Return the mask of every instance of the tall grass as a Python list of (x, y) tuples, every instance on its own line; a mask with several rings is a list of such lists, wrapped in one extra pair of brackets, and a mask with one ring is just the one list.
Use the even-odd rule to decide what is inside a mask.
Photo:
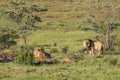
[[(114, 57), (110, 57), (112, 56), (110, 55), (105, 55), (100, 58), (97, 57), (97, 55), (90, 56), (88, 55), (83, 55), (84, 59), (81, 59), (77, 61), (77, 62), (73, 60), (74, 61), (68, 62), (61, 62), (57, 64), (50, 64), (52, 65), (45, 64), (38, 66), (29, 66), (21, 65), (11, 62), (13, 63), (0, 63), (0, 69), (1, 67), (0, 74), (1, 75), (0, 78), (2, 80), (34, 80), (44, 80), (42, 79), (49, 80), (81, 80), (98, 80), (96, 79), (105, 80), (119, 80), (120, 76), (119, 77), (120, 72), (120, 68), (119, 70), (120, 65), (119, 58), (120, 56), (118, 55), (112, 55)], [(109, 64), (109, 60), (110, 61), (115, 58), (119, 60), (118, 61), (116, 65)]]

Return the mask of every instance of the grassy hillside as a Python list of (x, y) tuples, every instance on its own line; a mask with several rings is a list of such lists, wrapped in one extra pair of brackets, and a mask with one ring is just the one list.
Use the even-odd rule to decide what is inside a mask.
[[(34, 13), (35, 14), (36, 14), (41, 17), (42, 21), (42, 23), (36, 23), (37, 26), (41, 27), (41, 28), (46, 30), (47, 29), (55, 30), (56, 29), (60, 29), (73, 30), (77, 30), (82, 26), (88, 26), (88, 25), (83, 23), (86, 19), (89, 16), (87, 16), (89, 12), (89, 8), (92, 7), (94, 9), (99, 6), (96, 5), (100, 5), (99, 4), (99, 0), (91, 0), (93, 1), (88, 0), (84, 1), (85, 0), (50, 0), (52, 1), (46, 0), (32, 0), (28, 1), (26, 0), (27, 6), (33, 5), (33, 4), (38, 6), (40, 8), (44, 10), (48, 10), (44, 12)], [(119, 10), (119, 3), (120, 1), (118, 0), (111, 0), (109, 1), (112, 5), (113, 3), (113, 9), (115, 8)], [(4, 19), (4, 20), (1, 18), (2, 23), (0, 24), (1, 26), (5, 26), (5, 25), (7, 26), (9, 24), (13, 26), (14, 25), (15, 25), (14, 23), (10, 24), (11, 23), (6, 20), (8, 19)], [(3, 4), (6, 3), (7, 3), (7, 1), (5, 2), (0, 3), (1, 7), (0, 8), (4, 8)], [(100, 2), (108, 2), (105, 0), (101, 0)], [(117, 18), (120, 19), (120, 17)]]
[[(35, 61), (36, 63), (35, 65), (29, 66), (21, 65), (13, 61), (11, 62), (0, 62), (0, 80), (119, 80), (120, 78), (120, 55), (114, 55), (114, 53), (110, 54), (104, 54), (100, 56), (96, 54), (92, 56), (91, 56), (87, 54), (76, 53), (76, 51), (85, 49), (83, 48), (82, 40), (86, 38), (91, 38), (95, 40), (96, 40), (96, 37), (98, 34), (92, 31), (82, 31), (81, 28), (84, 27), (89, 27), (89, 24), (85, 24), (86, 18), (88, 18), (89, 8), (91, 7), (94, 11), (94, 9), (98, 8), (99, 2), (105, 2), (105, 3), (109, 2), (113, 5), (113, 9), (118, 9), (119, 12), (120, 10), (120, 5), (119, 7), (120, 0), (68, 0), (23, 0), (23, 2), (26, 2), (26, 6), (35, 5), (39, 7), (39, 8), (44, 11), (38, 12), (33, 12), (33, 13), (41, 18), (42, 22), (37, 22), (34, 24), (40, 28), (41, 29), (30, 31), (30, 30), (27, 32), (31, 32), (26, 36), (27, 38), (27, 45), (29, 45), (33, 47), (34, 48), (39, 48), (44, 47), (45, 51), (51, 53), (52, 56), (53, 57), (49, 60), (54, 60), (58, 62), (56, 63), (47, 63), (43, 62), (39, 63), (39, 61)], [(0, 0), (0, 29), (4, 27), (7, 28), (15, 27), (17, 24), (13, 21), (8, 19), (8, 17), (4, 16), (5, 15), (1, 13), (5, 10), (10, 10), (5, 8), (7, 6), (4, 4), (8, 3), (8, 0)], [(58, 49), (58, 53), (52, 53), (50, 52), (52, 48), (54, 43), (58, 44), (57, 45), (56, 48)], [(19, 46), (23, 45), (23, 43), (22, 39), (18, 39), (17, 42), (19, 43), (15, 46), (15, 50), (19, 50), (18, 49)], [(68, 47), (68, 54), (62, 54), (62, 51), (61, 53), (63, 47)], [(118, 41), (120, 38), (119, 34), (120, 36), (119, 30), (120, 32), (119, 28), (113, 32), (113, 34), (117, 34)], [(69, 58), (73, 59), (69, 62), (64, 62), (63, 59), (65, 58)], [(120, 14), (117, 18), (119, 23), (120, 19)], [(117, 42), (117, 44), (120, 44), (120, 43)], [(21, 0), (17, 0), (15, 1), (19, 1)], [(120, 26), (120, 25), (117, 26), (120, 27)], [(119, 51), (119, 46), (118, 49)]]

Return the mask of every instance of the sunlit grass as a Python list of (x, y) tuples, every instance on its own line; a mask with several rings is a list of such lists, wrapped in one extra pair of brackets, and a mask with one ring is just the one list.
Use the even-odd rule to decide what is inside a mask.
[[(96, 54), (92, 56), (86, 54), (82, 54), (82, 59), (74, 60), (70, 62), (62, 62), (63, 57), (64, 58), (69, 56), (67, 55), (72, 55), (71, 52), (79, 50), (82, 50), (83, 48), (82, 40), (86, 38), (90, 38), (94, 39), (97, 34), (96, 33), (91, 31), (87, 31), (85, 32), (80, 30), (81, 25), (82, 26), (88, 26), (87, 24), (83, 25), (85, 23), (83, 23), (86, 19), (87, 10), (89, 9), (89, 6), (92, 6), (96, 8), (95, 6), (86, 4), (92, 0), (69, 0), (74, 2), (63, 2), (66, 0), (26, 0), (28, 6), (35, 4), (36, 5), (40, 8), (45, 8), (49, 10), (46, 12), (41, 12), (36, 14), (41, 17), (42, 21), (42, 22), (35, 23), (35, 25), (41, 27), (41, 30), (37, 30), (32, 32), (32, 34), (28, 35), (27, 36), (27, 43), (28, 45), (32, 45), (34, 48), (37, 47), (41, 46), (45, 47), (45, 51), (50, 52), (51, 46), (53, 43), (57, 43), (57, 48), (60, 52), (53, 54), (51, 52), (52, 58), (53, 59), (57, 60), (61, 63), (53, 64), (49, 64), (51, 65), (45, 64), (37, 66), (30, 66), (20, 65), (16, 63), (12, 62), (4, 63), (0, 62), (0, 80), (119, 80), (120, 78), (120, 55), (104, 55), (100, 58), (99, 59), (97, 54)], [(0, 27), (10, 27), (17, 26), (15, 22), (6, 18), (2, 18), (0, 13)], [(65, 47), (66, 46), (67, 46), (69, 51), (68, 54), (61, 54), (61, 48)], [(120, 0), (111, 0), (115, 5), (119, 5)], [(115, 30), (114, 34), (118, 34), (118, 38), (119, 36), (119, 30)], [(18, 41), (18, 45), (20, 45), (24, 43), (22, 41)], [(113, 60), (117, 60), (117, 62), (114, 66), (114, 62), (110, 62)], [(97, 0), (94, 2), (93, 0), (93, 3), (97, 2)], [(2, 4), (1, 2), (0, 5)]]
[[(119, 59), (119, 55), (112, 55), (114, 57), (110, 57), (112, 56), (110, 55), (103, 55), (99, 60), (96, 55), (91, 56), (87, 55), (83, 55), (84, 59), (76, 61), (66, 62), (68, 63), (62, 62), (61, 62), (57, 64), (50, 64), (52, 65), (45, 64), (38, 66), (30, 66), (20, 65), (12, 62), (8, 63), (0, 63), (0, 69), (1, 67), (0, 74), (0, 79), (5, 80), (23, 80), (44, 80), (42, 79), (49, 80), (66, 80), (64, 79), (71, 80), (94, 80), (98, 79), (103, 80), (119, 80), (120, 76), (119, 77), (120, 71), (119, 66), (120, 68), (120, 63), (118, 60), (118, 62), (115, 66), (110, 64), (109, 65), (109, 60), (113, 59), (114, 58), (119, 60)], [(64, 55), (63, 56), (64, 58)]]
[(54, 31), (56, 30), (50, 31), (48, 30), (44, 31), (44, 30), (42, 31), (40, 30), (35, 32), (29, 36), (28, 37), (28, 42), (31, 46), (32, 45), (34, 44), (35, 46), (40, 45), (53, 45), (51, 44), (55, 42), (56, 44), (57, 42), (57, 47), (59, 47), (59, 49), (66, 46), (69, 47), (70, 52), (71, 51), (82, 49), (83, 45), (82, 47), (82, 43), (83, 39), (88, 38), (93, 38), (97, 35), (93, 33), (95, 32), (91, 32), (87, 31), (89, 32), (79, 31), (67, 31), (69, 32), (61, 31)]

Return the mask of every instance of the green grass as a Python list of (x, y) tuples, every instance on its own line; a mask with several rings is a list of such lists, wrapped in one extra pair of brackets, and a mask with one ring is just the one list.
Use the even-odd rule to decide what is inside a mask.
[[(96, 8), (96, 6), (91, 4), (89, 3), (96, 3), (96, 5), (98, 0), (92, 1), (94, 0), (85, 0), (87, 1), (81, 0), (72, 0), (72, 2), (64, 2), (64, 0), (37, 0), (33, 2), (31, 1), (33, 0), (26, 0), (28, 6), (32, 4), (35, 4), (41, 8), (45, 8), (49, 10), (47, 12), (33, 13), (38, 15), (41, 17), (42, 21), (41, 23), (37, 23), (34, 25), (41, 27), (41, 30), (37, 30), (32, 32), (32, 34), (28, 35), (27, 38), (27, 43), (28, 45), (32, 45), (34, 48), (42, 46), (45, 48), (45, 51), (50, 52), (51, 46), (54, 42), (58, 44), (56, 46), (59, 51), (58, 53), (51, 54), (53, 59), (60, 61), (61, 62), (57, 64), (53, 64), (47, 65), (49, 64), (45, 64), (38, 66), (30, 66), (20, 65), (16, 63), (12, 62), (4, 63), (0, 62), (0, 80), (119, 80), (120, 78), (120, 55), (104, 55), (100, 58), (96, 55), (91, 56), (89, 55), (82, 54), (82, 57), (81, 55), (77, 56), (79, 58), (76, 60), (74, 60), (70, 62), (64, 63), (66, 62), (62, 62), (62, 58), (69, 57), (73, 58), (72, 54), (70, 54), (71, 52), (84, 49), (83, 48), (82, 44), (82, 40), (86, 38), (90, 38), (94, 39), (97, 34), (91, 31), (86, 31), (88, 32), (81, 31), (79, 27), (88, 26), (90, 26), (88, 24), (84, 24), (83, 21), (85, 21), (87, 17), (86, 16), (88, 12), (88, 8), (91, 6)], [(16, 22), (10, 21), (6, 18), (0, 17), (0, 27), (7, 27), (16, 26)], [(68, 54), (61, 54), (61, 48), (65, 47), (66, 46), (67, 46), (69, 51)], [(115, 5), (113, 6), (119, 7), (119, 4), (120, 0), (109, 0)], [(119, 30), (115, 30), (115, 31), (114, 35), (118, 33), (118, 37), (119, 39)], [(19, 41), (18, 45), (20, 45), (24, 42), (20, 41)], [(0, 10), (5, 7), (4, 6), (0, 6)], [(1, 5), (5, 2), (1, 3), (0, 1), (0, 5)], [(2, 16), (1, 13), (0, 16)]]
[[(50, 47), (54, 42), (57, 43), (57, 47), (59, 50), (64, 47), (66, 46), (68, 47), (70, 52), (73, 51), (79, 50), (83, 48), (82, 44), (83, 40), (83, 39), (88, 38), (93, 38), (97, 35), (93, 33), (95, 32), (87, 31), (89, 32), (79, 31), (67, 31), (57, 30), (59, 31), (51, 30), (53, 31), (47, 30), (39, 30), (35, 32), (29, 36), (28, 37), (28, 43), (29, 45), (33, 45), (37, 47), (37, 46), (44, 45), (42, 46), (48, 45), (47, 48), (49, 51), (50, 49)], [(22, 42), (21, 43), (22, 45)]]
[[(120, 62), (119, 55), (102, 55), (102, 57), (101, 58), (97, 58), (97, 55), (91, 56), (87, 55), (83, 55), (84, 59), (76, 61), (66, 62), (68, 63), (61, 62), (57, 64), (50, 64), (52, 65), (45, 64), (38, 66), (26, 66), (17, 64), (12, 62), (8, 63), (0, 63), (0, 69), (1, 67), (0, 74), (0, 79), (3, 80), (99, 80), (119, 80), (120, 76), (119, 77), (120, 71), (119, 66), (120, 68)], [(116, 65), (113, 65), (108, 62), (112, 59), (118, 59), (118, 61)]]

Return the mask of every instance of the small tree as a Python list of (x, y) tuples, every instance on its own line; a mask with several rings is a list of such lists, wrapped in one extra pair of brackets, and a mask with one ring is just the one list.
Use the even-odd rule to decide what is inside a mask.
[(20, 64), (28, 65), (32, 65), (34, 60), (34, 56), (32, 52), (27, 50), (22, 50), (17, 53), (19, 53), (18, 56), (17, 56), (15, 61)]
[(39, 9), (37, 5), (33, 5), (27, 6), (26, 3), (28, 1), (20, 0), (9, 0), (8, 3), (4, 4), (8, 6), (6, 6), (6, 9), (1, 10), (4, 12), (4, 16), (2, 16), (8, 18), (8, 20), (14, 23), (16, 23), (16, 25), (11, 27), (14, 27), (14, 31), (15, 29), (19, 35), (22, 39), (23, 40), (23, 44), (26, 48), (27, 46), (27, 42), (26, 35), (30, 33), (31, 30), (35, 30), (41, 27), (34, 26), (36, 25), (34, 24), (37, 22), (41, 22), (41, 21), (40, 17), (33, 13), (33, 12), (37, 12), (35, 13), (39, 12)]
[(106, 48), (108, 49), (112, 49), (113, 47), (114, 46), (110, 43), (114, 43), (112, 42), (113, 40), (112, 41), (113, 37), (112, 39), (112, 33), (116, 28), (117, 21), (118, 19), (117, 20), (118, 15), (118, 11), (114, 8), (115, 6), (109, 1), (107, 1), (107, 2), (103, 0), (101, 2), (100, 0), (97, 2), (91, 2), (92, 5), (90, 5), (89, 12), (87, 19), (85, 22), (90, 24), (92, 28), (92, 30), (93, 30), (99, 34), (99, 35), (105, 39), (104, 42), (105, 40)]

